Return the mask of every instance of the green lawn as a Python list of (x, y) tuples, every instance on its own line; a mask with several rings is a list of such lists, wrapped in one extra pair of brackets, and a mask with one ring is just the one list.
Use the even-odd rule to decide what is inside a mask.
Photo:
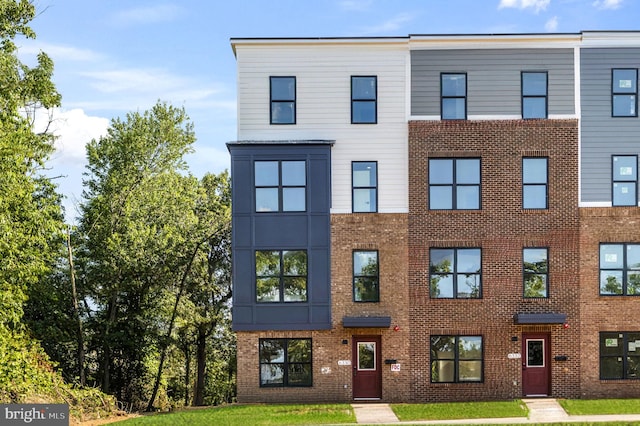
[(569, 415), (587, 415), (626, 414), (640, 414), (640, 399), (609, 399), (587, 400), (557, 400)]
[(350, 423), (357, 423), (350, 404), (329, 404), (315, 405), (311, 404), (299, 405), (283, 405), (234, 405), (217, 407), (208, 409), (188, 410), (171, 413), (143, 416), (116, 423), (118, 426), (151, 425), (165, 426), (196, 425), (237, 426), (270, 425), (298, 425)]
[(391, 407), (400, 421), (428, 420), (441, 420), (464, 419), (487, 418), (522, 417), (527, 417), (528, 411), (524, 403), (518, 399), (513, 401), (485, 402), (436, 403), (424, 404), (392, 404)]

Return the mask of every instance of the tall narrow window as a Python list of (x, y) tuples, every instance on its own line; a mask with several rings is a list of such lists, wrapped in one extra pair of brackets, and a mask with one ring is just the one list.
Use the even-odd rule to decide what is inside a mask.
[(637, 342), (640, 342), (640, 332), (600, 332), (600, 379), (604, 380), (609, 379), (628, 379), (635, 380), (640, 379), (640, 347)]
[(259, 339), (260, 387), (295, 387), (312, 386), (312, 340), (307, 338), (305, 339)]
[(480, 159), (474, 158), (451, 159), (429, 159), (429, 210), (469, 210), (480, 209)]
[(544, 209), (548, 208), (548, 158), (523, 158), (522, 162), (523, 204), (523, 209)]
[(612, 202), (613, 206), (637, 206), (637, 184), (638, 178), (637, 167), (638, 161), (636, 155), (614, 155), (612, 159)]
[(604, 243), (600, 245), (600, 295), (640, 295), (640, 244), (622, 244)]
[(307, 252), (303, 250), (293, 251), (266, 251), (258, 250), (255, 254), (256, 294), (257, 302), (305, 302), (307, 298)]
[(441, 76), (441, 117), (443, 120), (454, 119), (467, 119), (467, 107), (466, 103), (467, 91), (467, 77), (466, 73), (443, 73)]
[(483, 380), (483, 341), (482, 336), (442, 336), (436, 335), (430, 337), (431, 369), (431, 383), (480, 382)]
[(271, 105), (270, 114), (270, 124), (296, 124), (296, 77), (271, 77), (270, 79), (270, 101)]
[(377, 162), (352, 162), (352, 210), (354, 213), (359, 212), (377, 212)]
[(377, 121), (377, 76), (351, 76), (351, 122), (354, 124), (375, 124)]
[(254, 163), (255, 195), (256, 212), (300, 212), (306, 210), (306, 161), (257, 161)]
[(354, 301), (359, 302), (379, 302), (379, 276), (378, 251), (353, 251), (353, 287)]
[(523, 271), (524, 293), (524, 298), (544, 298), (548, 297), (548, 249), (544, 248), (525, 248), (523, 251)]
[(638, 92), (637, 87), (638, 69), (612, 69), (612, 117), (637, 117), (637, 98)]
[(547, 96), (548, 88), (547, 79), (548, 77), (547, 72), (522, 72), (521, 77), (522, 101), (522, 118), (526, 119), (547, 118)]
[(481, 248), (432, 248), (430, 251), (430, 294), (432, 298), (481, 298)]

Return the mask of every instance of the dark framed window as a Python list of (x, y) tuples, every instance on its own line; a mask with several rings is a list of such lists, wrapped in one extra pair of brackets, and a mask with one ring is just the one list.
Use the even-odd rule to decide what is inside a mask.
[(614, 155), (612, 158), (612, 206), (637, 206), (638, 161), (637, 155)]
[(431, 383), (438, 383), (483, 382), (483, 340), (482, 336), (457, 336), (435, 335), (430, 337), (431, 367)]
[(430, 294), (432, 298), (481, 298), (481, 248), (430, 248)]
[(638, 90), (637, 87), (638, 69), (612, 69), (612, 117), (637, 117)]
[(429, 210), (475, 210), (480, 209), (481, 179), (481, 163), (479, 158), (435, 158), (429, 160)]
[(352, 162), (352, 210), (354, 213), (361, 212), (377, 212), (377, 162)]
[(630, 244), (600, 243), (600, 295), (640, 295), (640, 244)]
[(600, 332), (600, 379), (604, 380), (611, 379), (627, 379), (631, 380), (640, 379), (640, 332)]
[(548, 297), (548, 248), (523, 248), (523, 286), (525, 298), (544, 298)]
[(548, 159), (545, 157), (531, 158), (524, 157), (522, 161), (523, 205), (523, 209), (548, 209)]
[(521, 72), (522, 107), (522, 119), (534, 119), (547, 118), (548, 114), (548, 76), (547, 72)]
[(270, 124), (296, 124), (296, 77), (288, 76), (272, 76), (270, 79)]
[(312, 386), (312, 340), (308, 338), (298, 338), (286, 339), (259, 339), (259, 346), (260, 380), (260, 387), (308, 387)]
[(306, 210), (306, 161), (254, 161), (254, 168), (255, 190), (255, 200), (256, 212), (300, 212)]
[(307, 302), (307, 252), (303, 250), (257, 250), (255, 254), (256, 292), (256, 300), (261, 303), (272, 302)]
[(353, 252), (353, 293), (354, 301), (359, 302), (379, 302), (379, 263), (377, 251), (371, 251), (357, 250)]
[(351, 124), (373, 124), (377, 123), (377, 76), (351, 76)]
[(463, 120), (467, 118), (467, 73), (441, 73), (441, 118), (444, 120), (453, 120), (458, 119)]

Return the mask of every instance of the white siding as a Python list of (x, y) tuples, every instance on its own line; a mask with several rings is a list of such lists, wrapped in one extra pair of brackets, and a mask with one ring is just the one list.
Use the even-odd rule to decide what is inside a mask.
[[(274, 43), (269, 45), (236, 44), (238, 74), (238, 140), (257, 140), (335, 139), (332, 151), (332, 213), (351, 212), (351, 161), (378, 161), (378, 211), (384, 213), (408, 211), (407, 139), (407, 71), (409, 56), (406, 44), (390, 43), (368, 44), (312, 43), (292, 45)], [(377, 124), (351, 124), (350, 80), (351, 75), (376, 75), (378, 84), (378, 107)], [(296, 76), (296, 125), (269, 125), (269, 76)]]

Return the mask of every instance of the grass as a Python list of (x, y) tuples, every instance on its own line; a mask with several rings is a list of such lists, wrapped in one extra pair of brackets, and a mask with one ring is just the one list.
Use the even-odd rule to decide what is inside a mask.
[(283, 404), (277, 405), (268, 405), (234, 405), (217, 407), (208, 409), (188, 410), (170, 413), (138, 417), (117, 423), (118, 426), (152, 425), (157, 426), (204, 425), (229, 426), (279, 425), (312, 425), (347, 423), (357, 423), (350, 404), (326, 404), (316, 405), (312, 404), (296, 405)]
[(569, 415), (595, 415), (618, 414), (640, 414), (640, 399), (600, 399), (596, 400), (557, 400)]
[(420, 404), (392, 404), (391, 407), (400, 421), (428, 420), (442, 420), (465, 419), (490, 418), (521, 417), (527, 417), (528, 411), (524, 403), (518, 399), (513, 401), (478, 402), (442, 403)]

